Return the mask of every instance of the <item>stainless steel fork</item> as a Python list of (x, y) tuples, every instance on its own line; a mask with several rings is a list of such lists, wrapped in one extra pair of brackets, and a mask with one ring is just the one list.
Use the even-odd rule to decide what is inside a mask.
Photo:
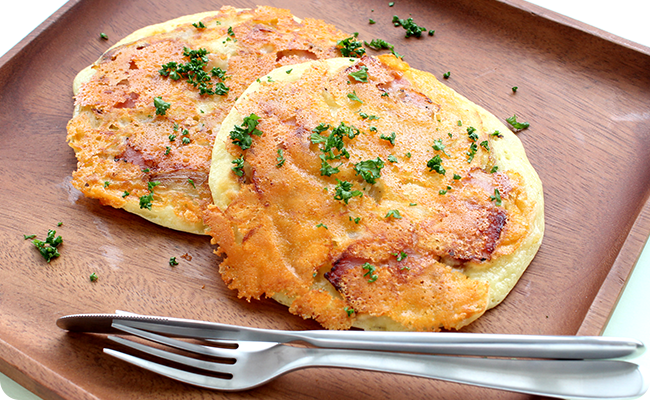
[[(128, 326), (128, 323), (113, 323), (113, 328), (132, 335), (191, 353), (214, 357), (214, 361), (207, 361), (174, 353), (115, 336), (108, 338), (127, 347), (179, 364), (180, 368), (164, 365), (111, 349), (105, 348), (104, 352), (125, 361), (173, 379), (206, 388), (228, 391), (247, 390), (264, 384), (290, 371), (310, 367), (336, 367), (396, 373), (437, 379), (504, 390), (551, 397), (581, 399), (634, 398), (643, 394), (647, 389), (637, 365), (621, 361), (607, 360), (533, 360), (442, 356), (374, 351), (297, 347), (279, 343), (247, 341), (240, 342), (228, 341), (220, 342), (237, 348), (226, 348), (214, 347), (220, 343), (211, 339), (210, 345), (197, 344), (170, 338)], [(210, 371), (212, 375), (188, 371), (187, 369)]]

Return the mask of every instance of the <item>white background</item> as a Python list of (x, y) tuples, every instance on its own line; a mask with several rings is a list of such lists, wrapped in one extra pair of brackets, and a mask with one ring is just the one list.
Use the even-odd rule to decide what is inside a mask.
[[(531, 2), (624, 38), (650, 47), (650, 0), (616, 0), (528, 0)], [(605, 332), (605, 336), (618, 336), (629, 337), (644, 341), (650, 346), (650, 318), (639, 314), (639, 309), (647, 310), (650, 303), (650, 291), (646, 287), (650, 280), (650, 245), (647, 245), (637, 264), (636, 268)], [(1, 0), (0, 33), (0, 57), (9, 50), (66, 2), (62, 0)], [(0, 399), (37, 400), (38, 398), (0, 373)], [(645, 380), (650, 380), (650, 352), (632, 361), (639, 363), (644, 371)], [(641, 398), (650, 400), (650, 393)], [(220, 8), (221, 1), (214, 8)]]

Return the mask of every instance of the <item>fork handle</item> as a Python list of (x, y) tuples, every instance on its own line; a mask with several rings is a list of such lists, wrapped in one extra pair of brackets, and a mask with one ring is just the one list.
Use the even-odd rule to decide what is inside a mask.
[(647, 386), (636, 364), (621, 361), (605, 360), (533, 360), (438, 356), (417, 354), (406, 354), (368, 351), (328, 350), (308, 348), (300, 366), (295, 364), (286, 367), (290, 370), (311, 366), (348, 368), (395, 373), (431, 378), (498, 389), (551, 397), (579, 399), (635, 398), (646, 392)]

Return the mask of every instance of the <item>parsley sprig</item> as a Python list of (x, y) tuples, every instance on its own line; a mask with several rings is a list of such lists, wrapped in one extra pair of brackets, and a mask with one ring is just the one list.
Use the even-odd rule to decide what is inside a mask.
[(445, 175), (446, 171), (442, 166), (442, 160), (440, 156), (441, 155), (436, 155), (430, 159), (427, 163), (427, 167), (428, 167), (430, 171), (434, 171), (438, 173), (438, 174)]
[(364, 44), (368, 47), (374, 50), (381, 50), (386, 49), (390, 50), (393, 55), (398, 58), (403, 59), (403, 56), (401, 55), (397, 52), (392, 44), (382, 39), (372, 39), (370, 43), (364, 41)]
[(233, 130), (230, 132), (230, 136), (232, 143), (239, 146), (243, 150), (250, 148), (252, 144), (252, 135), (261, 136), (262, 132), (256, 127), (259, 123), (259, 118), (256, 114), (252, 113), (243, 119), (241, 126), (235, 126)]
[(511, 117), (506, 119), (507, 122), (516, 130), (521, 130), (526, 129), (531, 125), (527, 122), (519, 122), (517, 121), (517, 117), (518, 116), (514, 115)]
[(341, 53), (345, 57), (353, 57), (360, 58), (365, 54), (365, 50), (361, 42), (355, 39), (358, 37), (358, 32), (354, 32), (353, 36), (337, 41), (337, 47)]
[(426, 32), (428, 30), (422, 26), (418, 26), (413, 20), (413, 18), (403, 19), (400, 18), (396, 15), (394, 15), (392, 21), (395, 27), (402, 26), (406, 30), (405, 37), (408, 38), (412, 36), (417, 37), (421, 37), (422, 32)]
[(363, 178), (367, 182), (371, 184), (375, 184), (376, 180), (380, 178), (381, 170), (385, 164), (381, 158), (377, 157), (377, 160), (367, 160), (354, 164), (354, 168), (355, 172)]
[(368, 67), (366, 66), (361, 66), (359, 70), (354, 72), (349, 73), (348, 75), (354, 79), (359, 82), (368, 82)]
[(154, 98), (154, 105), (156, 109), (156, 115), (161, 115), (161, 116), (165, 115), (167, 110), (169, 109), (171, 105), (169, 102), (165, 102), (162, 98), (162, 97), (159, 96)]
[(139, 199), (139, 203), (140, 209), (145, 209), (151, 210), (152, 208), (153, 197), (154, 191), (153, 192), (154, 187), (160, 185), (160, 181), (152, 181), (148, 182), (148, 187), (149, 193), (146, 195), (140, 197)]
[(340, 200), (347, 204), (352, 197), (363, 197), (363, 193), (361, 191), (352, 189), (352, 183), (347, 181), (342, 181), (337, 178), (337, 186), (335, 187), (335, 191), (334, 200)]
[(362, 265), (363, 269), (367, 271), (367, 272), (362, 276), (367, 277), (369, 276), (368, 283), (372, 283), (374, 282), (378, 279), (378, 275), (374, 272), (376, 272), (376, 267), (371, 264), (367, 262)]
[(332, 129), (331, 134), (327, 136), (321, 135), (330, 129), (330, 125), (320, 123), (313, 131), (310, 139), (313, 144), (322, 144), (320, 150), (324, 154), (320, 155), (321, 163), (321, 176), (330, 176), (339, 172), (338, 167), (333, 167), (328, 162), (332, 160), (340, 160), (345, 157), (349, 159), (350, 155), (345, 147), (344, 138), (352, 139), (361, 133), (354, 125), (347, 125), (342, 121), (337, 128)]
[(501, 206), (502, 204), (502, 199), (499, 191), (498, 188), (495, 188), (494, 191), (494, 195), (489, 197), (490, 201), (494, 201), (496, 206)]

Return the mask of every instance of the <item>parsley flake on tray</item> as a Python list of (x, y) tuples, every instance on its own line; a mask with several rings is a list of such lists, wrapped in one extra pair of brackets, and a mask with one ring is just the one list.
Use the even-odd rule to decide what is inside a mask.
[[(57, 248), (62, 244), (63, 240), (61, 236), (55, 236), (57, 231), (53, 230), (48, 230), (47, 237), (45, 241), (34, 239), (32, 243), (38, 249), (40, 253), (48, 263), (54, 258), (59, 257), (60, 254)], [(25, 239), (29, 238), (26, 235)], [(34, 235), (30, 237), (34, 237)]]
[(506, 123), (507, 122), (516, 130), (521, 130), (526, 129), (531, 125), (527, 122), (519, 122), (517, 121), (517, 117), (518, 116), (514, 115), (513, 116), (506, 119)]

